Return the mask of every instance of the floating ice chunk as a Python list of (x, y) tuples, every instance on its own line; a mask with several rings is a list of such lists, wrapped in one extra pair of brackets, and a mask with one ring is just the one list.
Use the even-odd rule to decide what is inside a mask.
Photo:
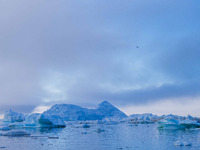
[(85, 124), (84, 123), (83, 128), (89, 128), (91, 127), (87, 124)]
[(192, 143), (186, 142), (182, 143), (185, 145), (183, 146), (192, 146)]
[(98, 133), (105, 132), (105, 130), (99, 128), (95, 131)]
[(1, 149), (7, 148), (4, 146), (0, 146), (0, 150)]
[(3, 136), (27, 136), (32, 135), (30, 133), (23, 131), (19, 131), (21, 130), (17, 131), (9, 131), (3, 134)]
[(5, 116), (4, 114), (3, 122), (21, 122), (25, 120), (26, 114), (21, 113), (12, 111), (13, 110), (8, 110), (10, 111), (6, 111)]
[(66, 127), (66, 125), (64, 121), (58, 116), (57, 115), (53, 115), (45, 113), (44, 113), (40, 116), (39, 121), (39, 123), (41, 127)]
[(59, 139), (59, 137), (47, 137), (50, 139)]
[(184, 143), (180, 141), (177, 141), (173, 144), (176, 146), (184, 146)]

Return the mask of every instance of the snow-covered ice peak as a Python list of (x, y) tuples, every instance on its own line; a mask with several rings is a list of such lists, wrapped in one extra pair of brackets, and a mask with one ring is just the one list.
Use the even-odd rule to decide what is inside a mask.
[(116, 109), (118, 109), (112, 105), (112, 104), (107, 101), (104, 101), (98, 105), (97, 109), (113, 109), (111, 108)]

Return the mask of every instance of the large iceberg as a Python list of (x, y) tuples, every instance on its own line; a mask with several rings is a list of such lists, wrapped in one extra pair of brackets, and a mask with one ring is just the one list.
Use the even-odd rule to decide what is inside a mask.
[(158, 122), (158, 128), (165, 129), (185, 129), (196, 128), (200, 128), (200, 123), (199, 123), (191, 116), (185, 117), (170, 115), (171, 116), (167, 116), (163, 119), (159, 121)]
[(180, 125), (183, 126), (188, 129), (193, 128), (200, 128), (200, 123), (199, 123), (195, 120), (196, 119), (191, 116), (189, 114), (186, 119), (182, 120), (180, 120)]
[(163, 129), (186, 129), (184, 127), (180, 125), (178, 120), (171, 118), (166, 118), (164, 119), (163, 119), (159, 121), (158, 122), (158, 128)]
[(10, 122), (8, 123), (17, 122), (23, 122), (25, 119), (27, 115), (23, 113), (15, 112), (11, 110), (7, 111), (6, 110), (3, 120), (3, 122)]
[(75, 105), (69, 104), (57, 104), (53, 106), (48, 110), (43, 113), (42, 115), (46, 115), (57, 116), (64, 120), (64, 121), (68, 121), (87, 120), (102, 120), (107, 118), (112, 119), (117, 119), (119, 120), (124, 118), (127, 117), (125, 113), (122, 112), (107, 101), (103, 101), (96, 109), (89, 109), (80, 107)]

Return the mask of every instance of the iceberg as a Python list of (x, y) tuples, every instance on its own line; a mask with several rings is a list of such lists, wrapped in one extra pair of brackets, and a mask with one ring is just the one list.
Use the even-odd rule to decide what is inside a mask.
[(200, 123), (197, 122), (192, 116), (188, 116), (185, 120), (181, 120), (180, 123), (181, 126), (183, 126), (188, 129), (195, 128), (200, 128)]
[(158, 124), (158, 128), (161, 129), (184, 129), (186, 128), (180, 125), (178, 120), (171, 118), (166, 118), (157, 122)]
[(200, 128), (200, 123), (197, 122), (196, 119), (191, 116), (185, 117), (177, 116), (169, 115), (167, 116), (163, 119), (157, 122), (158, 124), (158, 128), (167, 129), (187, 129), (196, 128)]
[(82, 107), (70, 104), (57, 104), (53, 106), (48, 110), (43, 113), (42, 115), (52, 116), (56, 116), (60, 117), (63, 121), (77, 121), (96, 120), (103, 120), (108, 118), (111, 120), (119, 120), (124, 118), (127, 117), (125, 113), (122, 112), (107, 101), (103, 101), (96, 109), (92, 109), (82, 108)]
[(3, 119), (3, 122), (10, 122), (8, 123), (17, 122), (23, 122), (25, 120), (26, 116), (27, 115), (22, 113), (11, 111), (13, 110), (8, 110), (10, 111), (6, 111)]

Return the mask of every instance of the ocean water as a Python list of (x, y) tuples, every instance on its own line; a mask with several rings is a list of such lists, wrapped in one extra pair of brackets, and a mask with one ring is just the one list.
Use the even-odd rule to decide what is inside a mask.
[[(10, 137), (0, 136), (0, 149), (19, 150), (196, 150), (200, 149), (200, 130), (158, 130), (156, 124), (142, 124), (137, 126), (124, 123), (116, 125), (100, 125), (94, 124), (89, 128), (77, 128), (73, 125), (69, 125), (65, 128), (32, 128), (22, 129), (31, 133), (31, 137)], [(174, 142), (178, 140), (184, 142), (186, 141), (192, 143), (192, 146), (175, 146)], [(98, 133), (97, 130), (99, 128), (106, 131), (104, 132)], [(53, 137), (55, 138), (48, 138)]]

